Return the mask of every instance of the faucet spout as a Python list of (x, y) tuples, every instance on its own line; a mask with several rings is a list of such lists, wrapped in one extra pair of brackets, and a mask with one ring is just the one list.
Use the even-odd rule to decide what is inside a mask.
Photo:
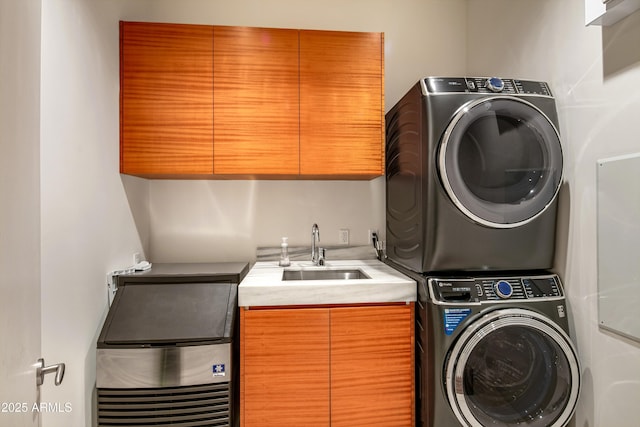
[(312, 235), (311, 256), (311, 260), (314, 265), (318, 265), (318, 263), (320, 258), (317, 244), (320, 240), (319, 227), (315, 222), (312, 227)]

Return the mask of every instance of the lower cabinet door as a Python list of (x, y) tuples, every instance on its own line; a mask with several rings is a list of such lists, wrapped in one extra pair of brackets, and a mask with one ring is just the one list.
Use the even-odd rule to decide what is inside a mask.
[(398, 304), (351, 307), (272, 309), (240, 309), (240, 358), (241, 362), (240, 405), (241, 427), (411, 427), (415, 426), (414, 390), (414, 304)]
[(415, 427), (414, 390), (414, 304), (407, 305), (331, 308), (331, 427), (353, 427), (357, 426), (378, 427)]
[(240, 309), (241, 346), (240, 353), (241, 357), (240, 416), (242, 427), (317, 427), (326, 427), (330, 426), (329, 355), (329, 328), (330, 310), (323, 308), (307, 309)]

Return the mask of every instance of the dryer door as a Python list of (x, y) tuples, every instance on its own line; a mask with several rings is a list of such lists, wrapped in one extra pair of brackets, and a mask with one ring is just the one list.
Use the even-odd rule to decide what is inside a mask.
[(565, 426), (574, 412), (580, 386), (580, 375), (577, 355), (569, 337), (556, 325), (545, 317), (529, 310), (517, 309), (504, 309), (491, 312), (469, 326), (460, 336), (450, 353), (445, 372), (445, 385), (451, 408), (462, 425), (475, 427), (488, 426), (510, 426), (557, 427)]
[(498, 96), (480, 99), (466, 104), (457, 112), (444, 133), (438, 157), (440, 177), (450, 198), (463, 213), (476, 222), (494, 228), (511, 228), (527, 223), (539, 215), (553, 202), (560, 187), (563, 161), (559, 134), (552, 122), (540, 109), (523, 99), (507, 96)]

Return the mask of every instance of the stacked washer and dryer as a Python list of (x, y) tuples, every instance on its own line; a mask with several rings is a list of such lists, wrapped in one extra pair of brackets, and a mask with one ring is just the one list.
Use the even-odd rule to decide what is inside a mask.
[(555, 101), (547, 83), (514, 79), (427, 77), (416, 83), (386, 115), (387, 262), (417, 280), (419, 289), (416, 319), (416, 416), (419, 427), (490, 426), (565, 426), (573, 415), (580, 388), (580, 374), (577, 354), (571, 339), (563, 286), (558, 276), (549, 271), (553, 265), (555, 242), (557, 198), (562, 180), (563, 161)]

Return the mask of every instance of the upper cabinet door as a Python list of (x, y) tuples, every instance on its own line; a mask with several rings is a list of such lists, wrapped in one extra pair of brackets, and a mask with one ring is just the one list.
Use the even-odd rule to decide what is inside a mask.
[(121, 56), (121, 102), (120, 169), (121, 173), (146, 176), (179, 176), (212, 175), (213, 168), (213, 26), (121, 22), (120, 26)]
[(245, 175), (299, 175), (299, 80), (298, 57), (298, 30), (237, 27), (222, 27), (214, 28), (214, 159), (214, 173), (218, 175), (232, 174)]
[(320, 176), (334, 175), (349, 178), (369, 178), (384, 174), (384, 92), (383, 33), (373, 33), (314, 31), (302, 30), (300, 34), (300, 140), (300, 171), (301, 175)]

